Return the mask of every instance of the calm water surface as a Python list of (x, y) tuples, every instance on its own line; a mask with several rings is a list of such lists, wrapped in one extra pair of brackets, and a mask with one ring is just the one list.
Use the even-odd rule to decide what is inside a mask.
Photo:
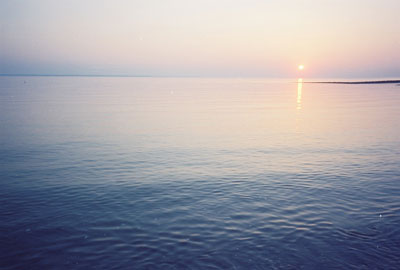
[(0, 269), (400, 269), (400, 87), (394, 84), (376, 85), (350, 85), (308, 84), (291, 81), (251, 79), (102, 78), (69, 77), (0, 77)]

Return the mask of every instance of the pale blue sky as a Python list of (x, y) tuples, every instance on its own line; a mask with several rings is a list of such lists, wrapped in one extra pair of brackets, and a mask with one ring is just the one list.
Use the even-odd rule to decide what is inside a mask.
[(400, 1), (396, 0), (323, 0), (319, 1), (309, 0), (300, 1), (290, 0), (269, 1), (253, 0), (205, 0), (201, 1), (183, 0), (148, 0), (138, 1), (118, 0), (110, 1), (88, 0), (1, 0), (0, 5), (0, 74), (89, 74), (175, 76), (241, 76), (288, 77), (298, 76), (297, 64), (305, 64), (304, 76), (319, 77), (400, 77)]

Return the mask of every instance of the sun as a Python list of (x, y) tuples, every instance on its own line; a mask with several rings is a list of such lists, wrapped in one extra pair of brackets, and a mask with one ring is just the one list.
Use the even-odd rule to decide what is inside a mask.
[(303, 70), (304, 69), (304, 65), (299, 65), (298, 68), (299, 70)]

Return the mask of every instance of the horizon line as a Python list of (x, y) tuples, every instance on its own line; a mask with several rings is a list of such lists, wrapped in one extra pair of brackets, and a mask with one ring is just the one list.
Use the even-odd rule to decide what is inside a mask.
[[(237, 76), (230, 75), (220, 76), (188, 75), (150, 75), (146, 74), (140, 75), (118, 74), (35, 74), (26, 73), (6, 74), (8, 73), (1, 74), (0, 72), (0, 77), (117, 77), (148, 78), (257, 78), (280, 79), (289, 79), (302, 77), (303, 78), (307, 78), (303, 76), (289, 76), (291, 77), (283, 76), (277, 76), (273, 77), (263, 76)], [(366, 79), (370, 78), (375, 81), (379, 78), (385, 79), (385, 81), (392, 80), (390, 81), (400, 80), (395, 77), (390, 76), (386, 77), (385, 76), (375, 77), (324, 77), (318, 76), (320, 77), (309, 77), (309, 79), (327, 79), (331, 78), (355, 79)], [(321, 81), (312, 83), (341, 83), (341, 81), (337, 82), (325, 82)]]

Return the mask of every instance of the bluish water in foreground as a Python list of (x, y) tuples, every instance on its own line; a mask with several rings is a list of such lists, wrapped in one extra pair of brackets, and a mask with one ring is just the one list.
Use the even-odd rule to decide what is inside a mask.
[(68, 77), (0, 77), (0, 269), (400, 269), (400, 87), (394, 84), (376, 85), (349, 85), (307, 84), (277, 80), (245, 79), (102, 78)]

